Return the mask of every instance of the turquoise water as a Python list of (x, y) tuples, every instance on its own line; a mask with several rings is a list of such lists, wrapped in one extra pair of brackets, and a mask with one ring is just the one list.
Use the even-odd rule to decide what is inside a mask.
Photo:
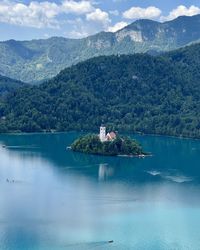
[[(104, 157), (74, 153), (65, 148), (80, 134), (74, 133), (61, 134), (7, 135), (0, 135), (0, 250), (21, 250), (98, 249), (105, 249), (170, 250), (200, 250), (200, 244), (200, 145), (200, 141), (150, 136), (136, 136), (146, 150), (152, 152), (153, 156), (145, 159), (110, 157)], [(115, 241), (109, 244), (108, 240)]]

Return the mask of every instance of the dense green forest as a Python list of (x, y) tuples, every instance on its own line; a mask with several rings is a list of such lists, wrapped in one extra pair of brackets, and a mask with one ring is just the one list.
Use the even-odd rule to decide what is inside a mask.
[(54, 78), (38, 86), (27, 87), (21, 88), (9, 94), (0, 105), (0, 132), (14, 131), (31, 132), (49, 130), (65, 131), (68, 130), (93, 130), (98, 128), (102, 121), (107, 124), (108, 128), (113, 128), (116, 130), (146, 133), (192, 137), (200, 138), (200, 45), (198, 44), (159, 56), (152, 56), (144, 54), (105, 57), (105, 56), (94, 58), (66, 69)]
[(18, 88), (26, 86), (25, 85), (25, 83), (23, 83), (23, 82), (8, 78), (9, 77), (1, 76), (0, 74), (0, 97), (2, 97)]
[(117, 138), (112, 141), (109, 141), (101, 142), (98, 135), (93, 134), (89, 134), (78, 139), (73, 143), (71, 147), (73, 151), (81, 152), (90, 154), (109, 155), (113, 156), (120, 155), (127, 155), (138, 156), (143, 155), (145, 154), (142, 149), (142, 148), (138, 143), (137, 141), (133, 140), (128, 137), (123, 137), (117, 136)]

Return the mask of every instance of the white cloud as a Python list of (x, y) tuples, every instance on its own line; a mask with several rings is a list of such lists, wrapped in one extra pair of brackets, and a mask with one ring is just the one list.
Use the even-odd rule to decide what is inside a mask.
[(74, 30), (68, 33), (63, 34), (68, 38), (72, 38), (79, 39), (85, 37), (87, 37), (89, 34), (85, 31), (76, 31)]
[(123, 28), (128, 25), (128, 23), (123, 21), (121, 22), (116, 23), (114, 26), (112, 26), (108, 27), (108, 31), (111, 32), (115, 32)]
[(12, 0), (4, 0), (0, 2), (0, 22), (8, 23), (18, 25), (32, 27), (41, 28), (45, 27), (54, 28), (59, 28), (59, 22), (56, 17), (62, 14), (70, 13), (80, 15), (88, 13), (95, 10), (90, 1), (84, 0), (78, 2), (74, 0), (64, 0), (59, 4), (55, 2), (46, 1), (42, 2), (36, 1), (32, 1), (28, 4), (18, 3)]
[(111, 10), (108, 12), (112, 15), (117, 16), (119, 15), (119, 11), (117, 10)]
[(133, 7), (129, 9), (123, 13), (123, 17), (127, 19), (139, 19), (144, 18), (151, 19), (156, 18), (160, 16), (162, 12), (160, 9), (153, 6), (150, 6), (146, 8), (137, 7)]
[(170, 12), (168, 16), (162, 16), (161, 19), (163, 21), (168, 21), (176, 18), (180, 16), (191, 16), (195, 15), (200, 14), (200, 8), (193, 5), (188, 8), (186, 6), (182, 5), (179, 6), (175, 9), (174, 9)]
[(92, 12), (87, 14), (86, 17), (86, 18), (88, 21), (92, 21), (101, 23), (105, 26), (112, 21), (110, 20), (109, 15), (107, 12), (103, 11), (100, 9), (94, 9), (96, 10)]
[(73, 0), (66, 0), (64, 1), (63, 2), (62, 7), (63, 11), (65, 11), (67, 13), (69, 13), (82, 14), (90, 12), (94, 9), (90, 1), (85, 1), (85, 0), (77, 2)]
[(82, 18), (78, 17), (79, 18), (73, 18), (72, 20), (68, 20), (67, 23), (70, 24), (71, 28), (69, 31), (64, 32), (64, 34), (63, 35), (68, 38), (74, 38), (78, 39), (80, 38), (87, 37), (90, 33), (90, 28)]
[(45, 26), (48, 27), (58, 27), (58, 22), (54, 19), (55, 17), (59, 12), (59, 8), (57, 4), (48, 2), (32, 2), (28, 5), (23, 4), (9, 1), (2, 1), (4, 2), (0, 2), (0, 22), (8, 23), (13, 24), (25, 26), (34, 27), (40, 28)]

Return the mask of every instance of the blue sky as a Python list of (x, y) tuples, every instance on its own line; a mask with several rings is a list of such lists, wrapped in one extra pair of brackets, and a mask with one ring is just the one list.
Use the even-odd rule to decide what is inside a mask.
[(157, 20), (161, 22), (171, 20), (181, 15), (186, 15), (191, 16), (196, 14), (200, 14), (200, 0), (0, 0), (0, 40), (16, 39), (17, 40), (26, 40), (43, 38), (47, 38), (53, 36), (60, 36), (72, 38), (79, 38), (94, 34), (102, 30), (113, 32), (136, 20), (141, 18)]

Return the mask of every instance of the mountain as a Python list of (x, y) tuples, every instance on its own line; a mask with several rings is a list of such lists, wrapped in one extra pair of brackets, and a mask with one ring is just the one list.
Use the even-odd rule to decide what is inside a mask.
[(38, 86), (34, 86), (21, 88), (9, 94), (1, 105), (0, 114), (4, 119), (0, 119), (0, 131), (4, 132), (9, 131), (15, 131), (32, 132), (48, 130), (55, 130), (59, 131), (72, 130), (97, 130), (102, 121), (112, 129), (136, 132), (193, 137), (200, 139), (200, 44), (196, 44), (173, 52), (158, 56), (152, 56), (147, 54), (143, 54), (111, 56), (103, 56), (91, 59), (61, 71), (56, 77)]
[(200, 38), (200, 15), (189, 17), (183, 16), (169, 22), (161, 23), (149, 20), (139, 20), (129, 25), (116, 33), (107, 32), (103, 32), (81, 39), (68, 39), (59, 37), (55, 37), (45, 40), (19, 41), (11, 40), (3, 42), (0, 42), (0, 74), (27, 82), (41, 81), (45, 79), (49, 79), (57, 74), (63, 69), (67, 67), (90, 58), (103, 55), (130, 54), (148, 52), (151, 54), (156, 54), (160, 51), (167, 51), (176, 49), (194, 42), (198, 42)]
[(1, 76), (0, 74), (0, 97), (2, 97), (11, 92), (17, 89), (18, 88), (26, 86), (24, 85), (26, 84), (22, 82), (17, 80), (11, 79), (7, 77)]

